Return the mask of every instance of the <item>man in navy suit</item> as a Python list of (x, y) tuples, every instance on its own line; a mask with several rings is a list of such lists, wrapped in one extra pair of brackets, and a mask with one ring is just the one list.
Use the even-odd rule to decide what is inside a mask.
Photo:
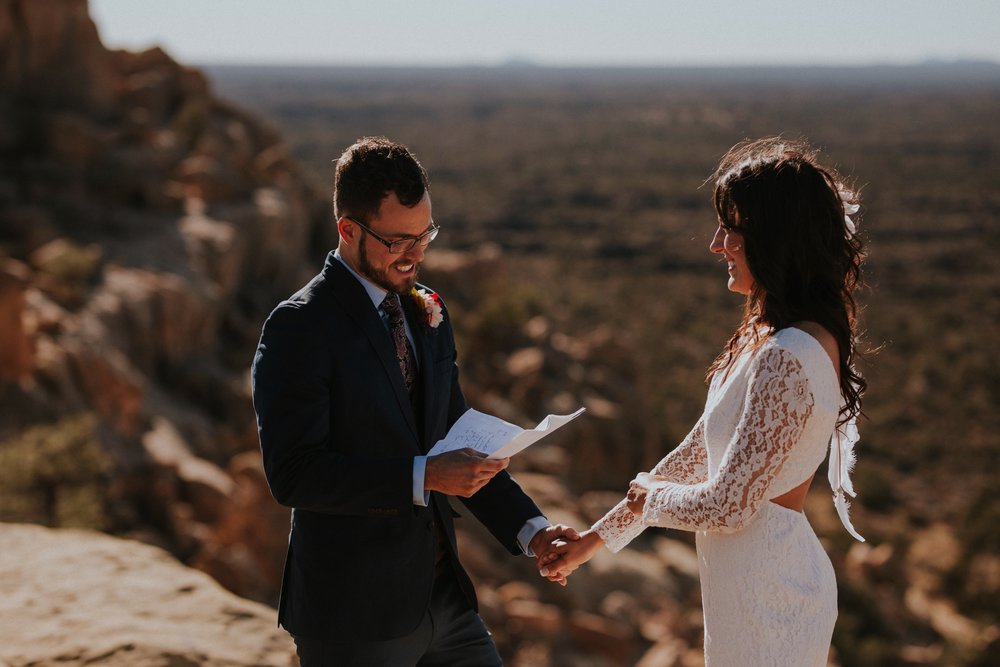
[(480, 667), (501, 664), (496, 648), (479, 615), (474, 589), (458, 558), (452, 510), (445, 496), (456, 496), (512, 554), (543, 555), (557, 537), (577, 538), (572, 528), (551, 525), (505, 470), (509, 460), (490, 460), (470, 449), (428, 457), (426, 453), (468, 408), (460, 386), (452, 324), (443, 302), (415, 280), (427, 246), (436, 236), (427, 178), (422, 167), (405, 147), (381, 138), (363, 138), (346, 150), (337, 163), (334, 200), (340, 242), (319, 275), (274, 310), (265, 324), (253, 365), (253, 392), (265, 472), (274, 498), (294, 510), (279, 607), (279, 623), (293, 635), (302, 666), (474, 665)]

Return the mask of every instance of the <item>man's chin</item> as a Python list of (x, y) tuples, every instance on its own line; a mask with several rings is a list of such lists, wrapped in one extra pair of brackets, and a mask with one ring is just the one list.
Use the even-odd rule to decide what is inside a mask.
[(417, 281), (417, 271), (414, 271), (408, 275), (404, 276), (400, 276), (397, 271), (393, 277), (393, 270), (379, 272), (365, 271), (363, 266), (361, 273), (369, 280), (383, 289), (400, 294), (408, 293), (415, 285)]
[(405, 276), (398, 276), (392, 283), (394, 291), (400, 294), (408, 293), (414, 288), (417, 282), (417, 276), (418, 272), (415, 268), (411, 273)]
[(409, 278), (408, 278), (401, 284), (395, 287), (393, 290), (400, 294), (406, 294), (410, 292), (415, 286), (417, 281), (415, 275)]
[(397, 278), (393, 280), (384, 279), (374, 282), (384, 289), (399, 294), (407, 294), (415, 287), (416, 281), (416, 275), (405, 278)]

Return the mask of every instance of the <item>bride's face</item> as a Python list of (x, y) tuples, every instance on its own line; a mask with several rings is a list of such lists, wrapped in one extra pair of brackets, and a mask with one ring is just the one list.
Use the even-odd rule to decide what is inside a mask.
[(711, 252), (722, 255), (726, 260), (729, 277), (728, 284), (729, 290), (744, 295), (750, 294), (755, 282), (747, 263), (743, 237), (736, 227), (729, 226), (721, 220), (710, 245)]

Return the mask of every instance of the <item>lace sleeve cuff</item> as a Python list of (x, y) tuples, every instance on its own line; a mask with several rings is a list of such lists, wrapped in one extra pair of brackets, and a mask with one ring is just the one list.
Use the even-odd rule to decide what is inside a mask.
[(640, 519), (630, 511), (625, 500), (623, 500), (602, 518), (596, 522), (592, 528), (602, 539), (607, 547), (612, 553), (616, 553), (622, 549), (643, 531), (645, 527)]

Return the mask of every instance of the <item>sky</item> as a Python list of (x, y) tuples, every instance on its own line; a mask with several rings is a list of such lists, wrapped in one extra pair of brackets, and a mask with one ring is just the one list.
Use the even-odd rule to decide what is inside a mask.
[(139, 50), (158, 44), (180, 61), (192, 64), (454, 65), (497, 65), (516, 61), (555, 66), (783, 65), (913, 64), (927, 61), (982, 60), (1000, 62), (1000, 0), (303, 0), (90, 0), (91, 13), (107, 47)]

